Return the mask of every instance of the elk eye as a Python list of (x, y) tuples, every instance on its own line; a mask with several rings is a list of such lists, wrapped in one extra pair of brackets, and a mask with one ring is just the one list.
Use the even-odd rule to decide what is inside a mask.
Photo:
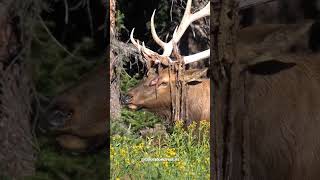
[(159, 85), (162, 86), (167, 86), (169, 84), (167, 82), (163, 82)]

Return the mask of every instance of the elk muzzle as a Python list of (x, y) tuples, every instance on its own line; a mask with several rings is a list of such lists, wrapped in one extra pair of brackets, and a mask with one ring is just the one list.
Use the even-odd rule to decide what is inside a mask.
[(120, 99), (122, 104), (125, 105), (127, 105), (131, 103), (133, 96), (127, 94), (125, 95), (121, 95)]
[(132, 105), (133, 96), (129, 94), (125, 95), (121, 95), (120, 99), (122, 104), (123, 105), (127, 106), (129, 109), (133, 110), (137, 110), (138, 108), (138, 106), (133, 104)]
[(66, 122), (72, 118), (72, 113), (59, 110), (54, 110), (54, 111), (47, 114), (47, 118), (46, 121), (40, 123), (40, 129), (44, 131), (50, 131), (54, 130), (61, 129), (65, 126)]

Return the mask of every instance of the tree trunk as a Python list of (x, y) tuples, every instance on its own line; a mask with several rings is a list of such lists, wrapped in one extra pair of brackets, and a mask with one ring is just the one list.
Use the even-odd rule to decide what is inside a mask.
[(26, 64), (23, 60), (24, 54), (22, 49), (26, 50), (30, 42), (26, 37), (22, 37), (24, 32), (20, 23), (24, 21), (13, 9), (19, 7), (19, 2), (12, 0), (0, 3), (0, 148), (0, 179), (7, 177), (11, 179), (22, 179), (22, 177), (32, 175), (35, 170), (34, 162), (35, 160), (35, 152), (32, 145), (31, 118), (32, 85), (27, 71)]
[[(119, 86), (120, 80), (118, 70), (119, 61), (118, 63), (117, 58), (115, 51), (111, 48), (110, 51), (110, 79), (110, 118), (112, 119), (116, 119), (120, 117), (120, 107), (121, 109), (120, 102), (120, 91)], [(116, 24), (116, 0), (110, 0), (110, 39), (111, 41), (116, 39), (117, 37)]]
[[(211, 169), (212, 179), (218, 180), (237, 179), (251, 179), (249, 136), (249, 122), (247, 112), (247, 102), (248, 96), (245, 91), (246, 83), (245, 79), (247, 75), (241, 72), (236, 52), (237, 33), (239, 22), (238, 10), (242, 7), (252, 4), (256, 5), (264, 3), (269, 0), (246, 0), (240, 1), (240, 6), (237, 5), (236, 0), (220, 0), (220, 2), (216, 2), (217, 7), (212, 2), (211, 11), (211, 39), (211, 48), (213, 51), (210, 58), (211, 98), (211, 108), (212, 112), (210, 133), (211, 141)], [(213, 10), (214, 6), (219, 8)]]
[(235, 0), (222, 0), (219, 2), (211, 4), (211, 20), (210, 24), (211, 40), (211, 48), (213, 51), (210, 59), (210, 63), (211, 95), (211, 113), (212, 118), (210, 131), (211, 143), (211, 169), (212, 179), (218, 180), (231, 179), (240, 179), (241, 171), (233, 167), (238, 167), (238, 163), (243, 162), (233, 158), (240, 157), (235, 148), (236, 142), (234, 129), (235, 118), (235, 109), (233, 109), (233, 100), (238, 98), (237, 97), (236, 89), (239, 72), (237, 64), (235, 47), (236, 43), (236, 37), (239, 21), (237, 9), (237, 5)]

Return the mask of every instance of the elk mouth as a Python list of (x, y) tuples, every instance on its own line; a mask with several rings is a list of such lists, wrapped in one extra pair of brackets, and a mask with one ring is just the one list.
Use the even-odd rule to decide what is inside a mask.
[(86, 139), (80, 138), (80, 137), (68, 134), (61, 134), (55, 138), (60, 147), (62, 147), (71, 151), (74, 151), (81, 152), (86, 150), (88, 145)]
[(56, 137), (56, 141), (59, 145), (61, 147), (71, 152), (78, 153), (95, 153), (106, 147), (106, 146), (110, 140), (109, 135), (103, 134), (98, 134), (88, 137), (82, 137), (77, 135), (69, 134), (62, 134)]
[(63, 134), (56, 135), (55, 140), (57, 144), (60, 148), (64, 149), (70, 152), (77, 153), (89, 153), (96, 152), (103, 148), (106, 144), (108, 141), (108, 137), (101, 135), (96, 135), (89, 137), (84, 137), (70, 133), (61, 133)]
[(139, 108), (137, 105), (133, 104), (128, 104), (127, 107), (131, 110), (138, 110)]

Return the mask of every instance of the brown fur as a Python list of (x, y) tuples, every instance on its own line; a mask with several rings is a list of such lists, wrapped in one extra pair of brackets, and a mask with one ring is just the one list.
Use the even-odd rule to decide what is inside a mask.
[[(240, 69), (237, 79), (221, 86), (233, 87), (223, 92), (231, 95), (228, 100), (220, 97), (213, 97), (220, 108), (218, 114), (228, 113), (227, 117), (220, 116), (218, 127), (222, 127), (211, 139), (223, 138), (212, 149), (219, 149), (219, 154), (216, 158), (222, 165), (217, 174), (227, 170), (224, 175), (232, 179), (251, 179), (266, 180), (270, 179), (283, 180), (294, 180), (303, 179), (314, 180), (319, 179), (320, 175), (318, 168), (320, 164), (319, 156), (320, 150), (320, 142), (318, 130), (320, 126), (320, 98), (319, 94), (320, 86), (320, 55), (311, 53), (309, 44), (312, 36), (310, 29), (314, 24), (301, 25), (269, 25), (260, 27), (258, 26), (245, 29), (240, 33), (238, 47), (240, 66), (233, 65), (232, 69)], [(219, 88), (216, 92), (223, 91)]]
[[(223, 111), (231, 112), (234, 116), (226, 122), (220, 122), (224, 126), (217, 133), (221, 133), (222, 140), (221, 145), (223, 153), (216, 159), (222, 159), (222, 167), (226, 176), (232, 175), (223, 179), (281, 180), (316, 180), (320, 179), (320, 102), (320, 54), (312, 54), (308, 47), (309, 36), (307, 27), (297, 26), (279, 27), (273, 26), (272, 30), (264, 29), (259, 36), (248, 30), (248, 36), (257, 36), (262, 39), (251, 38), (244, 38), (238, 45), (238, 53), (242, 51), (242, 46), (249, 46), (248, 50), (253, 51), (253, 55), (243, 53), (243, 61), (240, 67), (238, 82), (232, 82), (230, 91), (225, 94), (231, 94), (230, 99), (223, 99), (216, 104), (227, 104)], [(156, 77), (148, 77), (148, 78), (130, 92), (133, 97), (131, 103), (144, 107), (151, 111), (166, 114), (163, 108), (168, 108), (169, 98), (169, 89), (158, 89), (158, 99), (155, 99), (155, 87), (149, 87), (150, 82)], [(189, 109), (197, 115), (195, 118), (201, 118), (198, 114), (202, 112), (205, 106), (210, 106), (205, 95), (209, 86), (203, 86), (197, 88), (190, 97), (196, 97), (192, 100), (198, 105)], [(160, 79), (166, 76), (167, 72), (160, 72)], [(281, 31), (274, 34), (274, 30), (280, 27)], [(292, 52), (293, 46), (298, 48)], [(258, 56), (265, 56), (259, 60)], [(193, 102), (187, 104), (191, 106)], [(266, 51), (257, 51), (261, 49)]]
[[(167, 67), (165, 70), (160, 71), (159, 75), (151, 75), (144, 80), (138, 85), (129, 91), (127, 94), (133, 98), (128, 103), (128, 108), (134, 109), (137, 107), (144, 108), (161, 116), (165, 118), (170, 119), (171, 111), (171, 99), (170, 94), (169, 75), (169, 71)], [(193, 81), (188, 83), (187, 90), (187, 97), (186, 101), (187, 105), (187, 117), (191, 120), (210, 120), (210, 79), (196, 79)], [(197, 71), (191, 70), (186, 71), (186, 76), (191, 76)], [(171, 80), (173, 85), (175, 84), (175, 80), (173, 77)], [(158, 77), (156, 84), (152, 84)], [(174, 98), (175, 93), (171, 94)]]
[[(51, 114), (55, 111), (67, 112), (73, 114), (64, 123), (62, 127), (56, 127), (51, 129), (58, 134), (57, 140), (62, 147), (72, 150), (76, 149), (80, 151), (85, 151), (86, 149), (90, 149), (94, 146), (97, 146), (105, 141), (108, 134), (107, 129), (107, 119), (108, 121), (107, 112), (108, 108), (107, 107), (108, 102), (106, 96), (107, 92), (106, 71), (105, 65), (100, 65), (99, 67), (88, 74), (81, 80), (80, 85), (76, 85), (68, 89), (54, 99), (47, 116), (49, 117), (48, 122), (55, 120)], [(96, 144), (90, 144), (91, 138), (100, 139), (99, 141), (92, 141)]]
[[(250, 179), (268, 180), (272, 179), (283, 180), (299, 180), (303, 179), (316, 180), (320, 178), (320, 140), (319, 136), (320, 122), (320, 55), (308, 55), (302, 56), (286, 55), (270, 59), (269, 69), (259, 69), (259, 63), (247, 67), (247, 71), (241, 75), (243, 78), (241, 83), (244, 87), (245, 107), (240, 109), (245, 110), (245, 112), (236, 112), (236, 115), (246, 113), (248, 125), (243, 135), (247, 145), (242, 149), (243, 161), (249, 169), (242, 170), (242, 172), (251, 172), (249, 175)], [(245, 118), (238, 115), (234, 121), (241, 121)], [(293, 64), (293, 66), (283, 66), (283, 64)], [(241, 132), (242, 127), (235, 127)], [(230, 106), (236, 107), (237, 103)], [(277, 71), (273, 71), (280, 67)]]
[(303, 23), (286, 25), (284, 24), (273, 24), (257, 25), (245, 28), (239, 31), (237, 46), (237, 55), (239, 60), (241, 64), (246, 64), (253, 59), (257, 58), (261, 56), (270, 56), (279, 55), (285, 53), (291, 53), (312, 52), (312, 50), (309, 43), (313, 34), (311, 34), (310, 30), (314, 23), (313, 21), (308, 21)]
[[(53, 129), (58, 135), (58, 142), (64, 147), (68, 149), (79, 149), (79, 147), (87, 149), (91, 146), (96, 146), (91, 144), (92, 142), (96, 144), (102, 143), (102, 138), (97, 137), (107, 136), (106, 128), (108, 104), (108, 100), (105, 98), (107, 93), (106, 70), (105, 66), (101, 66), (82, 79), (80, 83), (67, 90), (55, 98), (54, 102), (49, 110), (48, 117), (55, 110), (72, 113), (72, 117), (66, 121), (63, 127)], [(239, 32), (238, 54), (241, 61), (244, 66), (250, 61), (256, 63), (256, 59), (267, 54), (268, 58), (285, 52), (300, 51), (308, 51), (309, 32), (308, 31), (312, 23), (308, 22), (307, 23), (298, 25), (266, 25), (254, 26), (243, 29)], [(150, 76), (144, 81), (139, 84), (140, 88), (133, 89), (129, 94), (135, 96), (134, 100), (136, 104), (141, 106), (166, 118), (170, 118), (170, 98), (168, 88), (158, 88), (158, 98), (155, 97), (155, 88), (147, 86), (149, 81), (154, 78)], [(209, 79), (202, 79), (202, 81), (189, 85), (187, 102), (188, 104), (188, 117), (193, 120), (200, 120), (204, 119), (209, 120), (209, 107), (210, 103), (209, 96)], [(59, 135), (69, 136), (67, 139), (59, 138)], [(88, 140), (96, 137), (101, 140), (94, 141)], [(138, 99), (145, 100), (142, 102), (138, 102)], [(76, 138), (72, 143), (72, 137)], [(146, 89), (142, 89), (143, 85)], [(166, 71), (161, 74), (166, 74)]]
[[(258, 25), (242, 29), (239, 33), (239, 41), (237, 45), (237, 52), (240, 62), (245, 66), (250, 62), (254, 62), (282, 54), (292, 52), (312, 52), (309, 48), (309, 30), (314, 22), (311, 21), (300, 24), (285, 25), (283, 24), (276, 24)], [(162, 86), (157, 87), (158, 98), (156, 98), (156, 86), (149, 86), (150, 82), (157, 77), (151, 75), (134, 88), (127, 93), (133, 97), (130, 105), (128, 107), (134, 109), (136, 105), (167, 118), (170, 118), (170, 109), (171, 105), (170, 94), (170, 87), (163, 88)], [(189, 86), (187, 102), (189, 112), (188, 116), (193, 120), (209, 119), (209, 108), (210, 104), (209, 95), (210, 84), (208, 79), (197, 84)], [(168, 82), (168, 69), (163, 70), (159, 76), (160, 80), (159, 85), (163, 81)]]

